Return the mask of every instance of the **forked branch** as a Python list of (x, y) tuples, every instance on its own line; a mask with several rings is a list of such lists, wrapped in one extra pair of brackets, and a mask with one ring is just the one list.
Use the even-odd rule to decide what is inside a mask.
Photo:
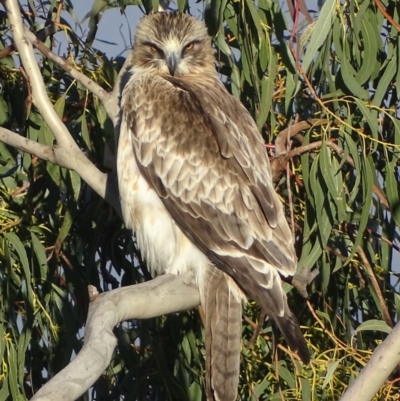
[(103, 293), (93, 299), (90, 304), (85, 334), (85, 342), (80, 352), (71, 362), (36, 393), (32, 400), (37, 401), (71, 401), (75, 400), (94, 384), (110, 363), (117, 343), (113, 330), (118, 323), (130, 319), (146, 319), (162, 315), (191, 309), (199, 305), (200, 299), (195, 278), (189, 274), (177, 276), (167, 274), (147, 282), (117, 289)]

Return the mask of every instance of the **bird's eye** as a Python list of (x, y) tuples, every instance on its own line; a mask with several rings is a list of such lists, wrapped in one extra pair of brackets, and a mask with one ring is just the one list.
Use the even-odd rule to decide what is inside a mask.
[(189, 51), (193, 49), (194, 45), (194, 42), (193, 42), (189, 43), (189, 44), (185, 46), (185, 51)]
[(150, 50), (154, 53), (157, 53), (158, 52), (158, 48), (157, 47), (153, 45), (149, 45)]

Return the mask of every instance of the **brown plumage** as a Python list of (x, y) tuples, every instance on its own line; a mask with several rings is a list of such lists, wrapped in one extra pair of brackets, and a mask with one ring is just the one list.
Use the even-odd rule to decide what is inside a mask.
[(237, 395), (240, 355), (241, 325), (241, 301), (247, 296), (256, 300), (269, 316), (274, 319), (291, 347), (307, 363), (310, 356), (296, 319), (288, 308), (286, 296), (282, 289), (280, 276), (289, 277), (295, 273), (296, 261), (292, 236), (273, 186), (269, 163), (262, 138), (251, 116), (241, 103), (229, 94), (219, 79), (214, 66), (213, 50), (204, 24), (189, 15), (174, 13), (160, 13), (144, 17), (137, 28), (128, 81), (123, 91), (121, 103), (121, 125), (117, 161), (122, 210), (126, 225), (135, 231), (138, 244), (146, 261), (153, 274), (167, 272), (177, 275), (190, 269), (195, 270), (206, 319), (206, 364), (207, 396), (209, 400), (234, 401)]

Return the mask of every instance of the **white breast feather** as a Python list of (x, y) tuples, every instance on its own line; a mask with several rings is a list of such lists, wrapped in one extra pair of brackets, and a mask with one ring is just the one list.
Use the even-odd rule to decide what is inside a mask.
[(122, 212), (126, 226), (135, 231), (138, 245), (143, 257), (146, 261), (152, 274), (159, 274), (163, 273), (180, 274), (185, 272), (189, 269), (194, 269), (200, 273), (209, 262), (207, 257), (194, 246), (176, 225), (157, 194), (147, 183), (140, 173), (134, 157), (131, 141), (131, 134), (123, 120), (121, 127), (118, 149), (117, 163)]

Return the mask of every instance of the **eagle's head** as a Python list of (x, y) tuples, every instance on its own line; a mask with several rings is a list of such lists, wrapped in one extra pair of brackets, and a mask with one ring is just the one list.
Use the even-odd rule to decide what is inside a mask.
[(155, 74), (176, 76), (177, 77), (198, 72), (203, 74), (205, 68), (212, 68), (215, 72), (214, 61), (214, 52), (211, 45), (211, 41), (204, 23), (189, 15), (176, 12), (162, 12), (144, 16), (141, 20), (137, 28), (134, 40), (134, 47), (132, 54), (133, 68), (145, 69)]

